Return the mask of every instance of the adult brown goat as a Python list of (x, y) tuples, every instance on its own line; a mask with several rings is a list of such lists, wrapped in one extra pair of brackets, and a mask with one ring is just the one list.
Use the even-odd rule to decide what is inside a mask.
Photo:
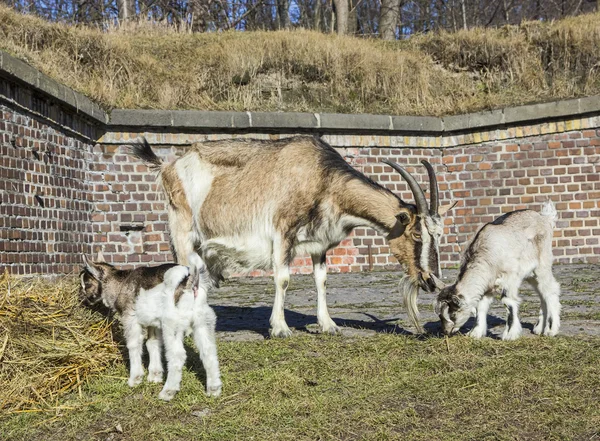
[(389, 190), (374, 182), (353, 168), (330, 146), (318, 137), (300, 136), (277, 141), (265, 141), (241, 139), (196, 143), (183, 156), (168, 165), (157, 157), (146, 140), (134, 146), (131, 153), (159, 171), (163, 189), (169, 201), (169, 221), (172, 243), (178, 264), (187, 264), (185, 258), (196, 249), (207, 264), (211, 276), (217, 282), (233, 272), (245, 272), (255, 269), (273, 269), (276, 286), (275, 300), (270, 320), (272, 336), (285, 337), (292, 334), (284, 318), (284, 300), (290, 277), (289, 267), (296, 254), (306, 252), (311, 255), (318, 295), (317, 318), (323, 332), (338, 333), (339, 329), (329, 316), (326, 303), (326, 252), (340, 243), (355, 227), (364, 226), (373, 228), (386, 236), (392, 253), (403, 266), (407, 275), (401, 284), (409, 316), (420, 331), (416, 298), (419, 286), (430, 293), (440, 286), (439, 241), (444, 228), (440, 217), (451, 207), (439, 207), (437, 182), (433, 167), (426, 161), (421, 161), (428, 171), (430, 186), (430, 208), (421, 188), (412, 176), (395, 163), (383, 161), (401, 174), (411, 188), (417, 205), (407, 204)]

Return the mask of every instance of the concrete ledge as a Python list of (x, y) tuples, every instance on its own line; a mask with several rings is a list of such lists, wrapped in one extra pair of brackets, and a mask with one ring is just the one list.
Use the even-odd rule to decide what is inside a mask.
[(510, 124), (552, 118), (557, 118), (579, 114), (579, 99), (566, 100), (515, 107), (511, 107), (504, 109), (505, 120), (506, 124)]
[(475, 129), (503, 125), (505, 122), (505, 116), (504, 112), (501, 108), (500, 110), (486, 111), (468, 114), (443, 117), (443, 128), (444, 132), (462, 131), (470, 129)]
[(269, 129), (278, 129), (282, 128), (289, 129), (317, 129), (319, 122), (317, 116), (311, 113), (285, 112), (249, 112), (251, 123), (250, 127), (254, 128)]
[(393, 131), (420, 132), (439, 133), (443, 131), (443, 123), (441, 118), (424, 116), (426, 117), (414, 116), (391, 116)]
[(324, 114), (320, 114), (320, 129), (353, 130), (378, 131), (389, 131), (393, 129), (391, 116), (383, 115), (359, 114), (332, 114), (326, 113)]
[(28, 64), (14, 57), (3, 51), (0, 51), (0, 72), (45, 94), (59, 102), (66, 104), (74, 108), (77, 113), (82, 113), (99, 123), (103, 125), (108, 122), (108, 116), (98, 105), (85, 96), (63, 85), (37, 70)]

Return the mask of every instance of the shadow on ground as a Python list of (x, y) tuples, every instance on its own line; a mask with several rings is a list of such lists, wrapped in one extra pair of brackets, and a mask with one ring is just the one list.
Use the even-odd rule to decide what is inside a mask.
[[(250, 331), (260, 334), (265, 338), (269, 337), (269, 320), (271, 313), (271, 307), (263, 306), (251, 307), (223, 306), (215, 305), (213, 308), (218, 318), (217, 323), (217, 332), (229, 332)], [(414, 334), (394, 323), (398, 318), (380, 319), (373, 314), (364, 313), (366, 320), (339, 318), (332, 318), (337, 325), (344, 328), (362, 329), (379, 333), (389, 333), (407, 335)], [(317, 323), (315, 315), (311, 315), (285, 309), (285, 316), (288, 326), (307, 333), (313, 333), (308, 327)]]

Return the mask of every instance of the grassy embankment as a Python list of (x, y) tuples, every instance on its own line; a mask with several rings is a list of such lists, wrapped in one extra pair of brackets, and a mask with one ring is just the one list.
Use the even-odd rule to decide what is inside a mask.
[(454, 33), (433, 33), (415, 37), (407, 41), (386, 43), (381, 41), (322, 34), (308, 31), (199, 34), (178, 33), (164, 26), (134, 25), (124, 29), (109, 31), (53, 24), (31, 16), (22, 16), (0, 5), (0, 48), (27, 61), (43, 72), (92, 98), (107, 108), (139, 108), (266, 111), (274, 110), (291, 111), (444, 115), (563, 98), (600, 94), (600, 15), (591, 14), (549, 23), (530, 22), (500, 29), (476, 29)]

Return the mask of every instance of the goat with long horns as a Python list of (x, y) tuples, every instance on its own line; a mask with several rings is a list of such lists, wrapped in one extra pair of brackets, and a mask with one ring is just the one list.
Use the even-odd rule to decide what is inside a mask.
[(329, 315), (326, 302), (326, 252), (340, 243), (355, 228), (361, 226), (371, 227), (386, 236), (392, 253), (403, 266), (406, 274), (401, 284), (409, 316), (420, 332), (416, 299), (419, 287), (429, 292), (440, 287), (439, 241), (443, 231), (441, 217), (452, 206), (440, 207), (435, 173), (428, 161), (422, 161), (429, 175), (431, 198), (429, 208), (422, 189), (411, 175), (395, 163), (384, 161), (399, 172), (409, 185), (417, 206), (405, 202), (389, 190), (374, 182), (350, 166), (334, 149), (319, 138), (303, 136), (277, 141), (264, 141), (240, 139), (198, 143), (193, 145), (186, 154), (168, 165), (158, 158), (145, 140), (133, 148), (133, 154), (159, 171), (163, 189), (169, 202), (169, 220), (172, 244), (178, 263), (186, 264), (185, 258), (196, 249), (207, 264), (210, 274), (216, 282), (230, 274), (259, 269), (273, 269), (276, 287), (275, 300), (270, 320), (272, 336), (287, 337), (292, 334), (284, 318), (284, 300), (290, 277), (290, 265), (297, 253), (311, 254), (317, 290), (317, 320), (324, 333), (336, 333), (340, 331)]

